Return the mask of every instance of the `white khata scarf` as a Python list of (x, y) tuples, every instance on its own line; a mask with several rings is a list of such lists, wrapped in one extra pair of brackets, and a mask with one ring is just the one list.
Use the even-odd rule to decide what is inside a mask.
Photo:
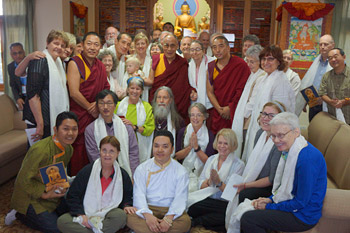
[[(140, 150), (139, 151), (139, 158), (140, 164), (150, 158), (151, 154), (152, 138), (154, 137), (148, 136), (143, 136), (141, 133), (137, 132), (136, 133)], [(139, 127), (143, 126), (147, 118), (145, 108), (140, 98), (137, 104), (136, 103), (137, 119), (137, 126)], [(117, 115), (122, 116), (126, 116), (129, 103), (129, 98), (127, 95), (120, 103), (118, 107), (117, 114)]]
[(87, 186), (83, 202), (84, 208), (86, 215), (93, 224), (96, 229), (97, 227), (98, 232), (102, 232), (103, 225), (103, 221), (107, 213), (111, 210), (119, 206), (123, 198), (123, 186), (121, 170), (117, 162), (115, 160), (113, 164), (115, 173), (111, 182), (106, 189), (102, 196), (102, 188), (100, 175), (102, 167), (100, 158), (94, 162)]
[(61, 60), (58, 56), (55, 62), (46, 48), (43, 52), (46, 56), (48, 64), (49, 72), (49, 94), (50, 116), (50, 125), (51, 135), (53, 135), (54, 131), (53, 129), (55, 125), (57, 115), (64, 111), (69, 111), (69, 100), (67, 88), (66, 83), (66, 75)]
[[(206, 188), (198, 190), (189, 194), (188, 196), (187, 207), (188, 208), (192, 205), (220, 191), (220, 189), (215, 187), (206, 187)], [(218, 173), (219, 176), (222, 181), (226, 180), (230, 172), (231, 167), (237, 157), (234, 157), (233, 153), (230, 153), (226, 159), (223, 163)], [(204, 172), (206, 180), (210, 178), (210, 173), (212, 169), (218, 170), (219, 153), (215, 155), (211, 155), (215, 157), (212, 159), (210, 164), (208, 164), (207, 168)]]
[[(114, 131), (114, 135), (118, 140), (120, 143), (121, 150), (118, 157), (118, 161), (121, 167), (126, 170), (130, 177), (132, 178), (132, 174), (130, 166), (129, 157), (129, 141), (128, 132), (124, 124), (120, 118), (117, 115), (113, 114), (113, 119), (112, 117)], [(99, 148), (100, 142), (104, 137), (108, 136), (107, 134), (106, 125), (104, 119), (103, 119), (100, 114), (99, 117), (95, 120), (94, 125), (94, 134), (96, 143)]]
[[(190, 175), (189, 192), (195, 191), (198, 190), (198, 179), (201, 173), (204, 166), (203, 162), (200, 160), (193, 148), (192, 148), (188, 155), (185, 158), (182, 165), (186, 168)], [(202, 151), (205, 151), (209, 142), (209, 137), (208, 130), (205, 124), (205, 122), (204, 121), (202, 127), (198, 130), (197, 135), (198, 144), (201, 148)], [(192, 124), (191, 123), (187, 126), (186, 131), (186, 133), (184, 139), (184, 147), (187, 147), (189, 144), (191, 136), (194, 131)]]

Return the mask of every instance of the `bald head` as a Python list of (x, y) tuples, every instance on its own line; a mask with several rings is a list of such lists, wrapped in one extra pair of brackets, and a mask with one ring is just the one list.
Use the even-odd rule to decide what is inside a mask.
[(205, 50), (209, 47), (210, 41), (210, 34), (208, 32), (204, 31), (202, 31), (199, 36), (198, 39), (203, 45), (203, 46)]
[(176, 55), (176, 51), (178, 48), (178, 41), (176, 37), (172, 34), (168, 34), (170, 35), (165, 36), (163, 40), (163, 46), (164, 54), (168, 61), (171, 61), (175, 59)]
[(328, 56), (329, 51), (335, 47), (335, 45), (334, 40), (332, 36), (328, 34), (326, 34), (320, 38), (319, 44), (320, 54), (321, 55), (323, 60), (326, 60)]

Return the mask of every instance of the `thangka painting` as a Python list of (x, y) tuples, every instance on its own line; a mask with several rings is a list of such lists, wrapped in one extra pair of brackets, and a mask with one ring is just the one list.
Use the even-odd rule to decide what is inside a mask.
[(319, 48), (318, 43), (321, 36), (323, 18), (318, 19), (314, 21), (301, 20), (293, 16), (290, 23), (289, 42), (288, 49), (293, 52), (293, 61), (312, 62), (316, 58), (319, 53)]
[(70, 1), (71, 9), (71, 33), (77, 36), (82, 37), (87, 33), (88, 25), (88, 7), (85, 6), (74, 2)]
[(330, 34), (332, 21), (332, 17), (334, 5), (330, 4), (316, 3), (284, 3), (277, 9), (278, 13), (277, 20), (281, 21), (280, 38), (280, 46), (282, 50), (287, 49), (291, 50), (293, 53), (293, 62), (290, 67), (293, 70), (298, 73), (302, 79), (314, 60), (319, 54), (319, 40), (322, 35)]

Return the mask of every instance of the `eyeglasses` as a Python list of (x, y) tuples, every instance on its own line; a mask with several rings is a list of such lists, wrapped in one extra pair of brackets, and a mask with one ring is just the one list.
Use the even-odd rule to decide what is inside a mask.
[(201, 48), (198, 48), (194, 49), (190, 49), (190, 52), (198, 52), (202, 50)]
[(203, 116), (203, 114), (199, 113), (197, 114), (190, 114), (191, 119), (192, 118), (196, 117), (199, 118)]
[(271, 57), (264, 57), (260, 60), (263, 62), (267, 62), (265, 61), (269, 62), (272, 62), (277, 58)]
[(267, 118), (272, 119), (275, 115), (276, 117), (276, 114), (263, 112), (260, 112), (260, 115), (263, 117), (269, 117)]
[(112, 102), (98, 102), (98, 105), (101, 106), (106, 106), (104, 105), (111, 106), (115, 104)]
[(276, 137), (280, 140), (281, 140), (290, 132), (294, 130), (291, 130), (287, 132), (283, 134), (284, 133), (280, 133), (276, 135), (272, 134), (271, 133), (270, 137), (273, 141), (274, 139), (275, 141)]

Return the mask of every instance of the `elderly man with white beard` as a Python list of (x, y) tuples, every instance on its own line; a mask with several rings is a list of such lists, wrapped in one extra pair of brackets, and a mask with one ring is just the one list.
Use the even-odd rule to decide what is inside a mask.
[[(174, 96), (172, 91), (169, 87), (163, 86), (157, 89), (155, 93), (154, 97), (152, 101), (152, 105), (155, 122), (155, 127), (156, 125), (155, 131), (166, 130), (170, 131), (173, 135), (175, 140), (176, 136), (176, 132), (180, 129), (185, 126), (185, 124), (182, 118), (177, 111), (174, 100)], [(174, 153), (171, 155), (174, 156)]]

